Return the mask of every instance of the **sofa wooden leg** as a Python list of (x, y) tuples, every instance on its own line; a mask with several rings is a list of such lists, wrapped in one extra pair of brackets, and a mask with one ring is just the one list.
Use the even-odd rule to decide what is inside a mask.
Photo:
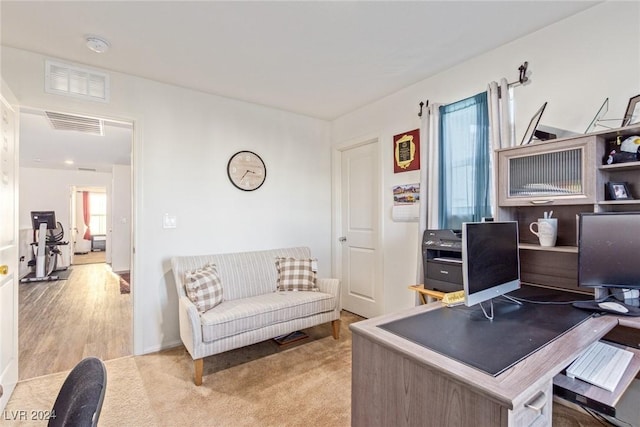
[(198, 386), (202, 385), (203, 369), (203, 358), (199, 358), (201, 359), (195, 359), (194, 362), (194, 382), (196, 386)]
[(332, 327), (332, 335), (335, 340), (339, 339), (339, 334), (341, 321), (339, 319), (331, 321)]

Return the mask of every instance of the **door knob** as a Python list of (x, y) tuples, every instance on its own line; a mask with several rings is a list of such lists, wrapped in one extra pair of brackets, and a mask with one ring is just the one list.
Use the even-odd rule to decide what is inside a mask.
[(8, 265), (0, 265), (0, 274), (3, 275), (7, 275), (8, 273)]
[(338, 238), (339, 242), (344, 242), (348, 239), (344, 236), (340, 237), (339, 240)]

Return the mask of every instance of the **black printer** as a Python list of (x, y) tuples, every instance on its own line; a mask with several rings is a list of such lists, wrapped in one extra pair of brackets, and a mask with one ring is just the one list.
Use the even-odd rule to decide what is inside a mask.
[(441, 230), (425, 230), (423, 235), (422, 248), (424, 276), (424, 288), (444, 292), (453, 292), (463, 290), (462, 271), (462, 235), (461, 230), (447, 229)]

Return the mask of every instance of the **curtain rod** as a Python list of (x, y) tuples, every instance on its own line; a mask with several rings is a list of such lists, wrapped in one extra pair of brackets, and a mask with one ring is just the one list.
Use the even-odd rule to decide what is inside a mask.
[(418, 117), (422, 117), (423, 113), (423, 107), (426, 108), (428, 108), (429, 104), (429, 100), (426, 100), (426, 103), (421, 101), (419, 104), (419, 106)]
[(509, 87), (513, 87), (523, 85), (529, 82), (529, 77), (526, 75), (528, 66), (528, 62), (526, 61), (518, 67), (519, 75), (518, 81), (516, 81), (509, 83), (508, 84)]
[[(519, 74), (518, 80), (513, 82), (508, 83), (508, 87), (515, 87), (523, 85), (530, 83), (530, 79), (527, 75), (528, 67), (528, 61), (523, 62), (518, 68)], [(418, 105), (419, 105), (418, 117), (422, 118), (423, 112), (423, 108), (428, 108), (429, 103), (427, 99), (426, 102), (420, 101)], [(498, 95), (501, 96), (500, 86), (498, 88)]]

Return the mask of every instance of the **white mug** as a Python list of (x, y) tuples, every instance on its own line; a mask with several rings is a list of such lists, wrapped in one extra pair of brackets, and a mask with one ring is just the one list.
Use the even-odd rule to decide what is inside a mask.
[[(535, 222), (531, 223), (529, 227), (531, 232), (536, 235), (539, 239), (540, 245), (547, 247), (555, 246), (557, 237), (557, 218), (540, 218)], [(537, 228), (537, 232), (534, 228), (534, 224)]]

